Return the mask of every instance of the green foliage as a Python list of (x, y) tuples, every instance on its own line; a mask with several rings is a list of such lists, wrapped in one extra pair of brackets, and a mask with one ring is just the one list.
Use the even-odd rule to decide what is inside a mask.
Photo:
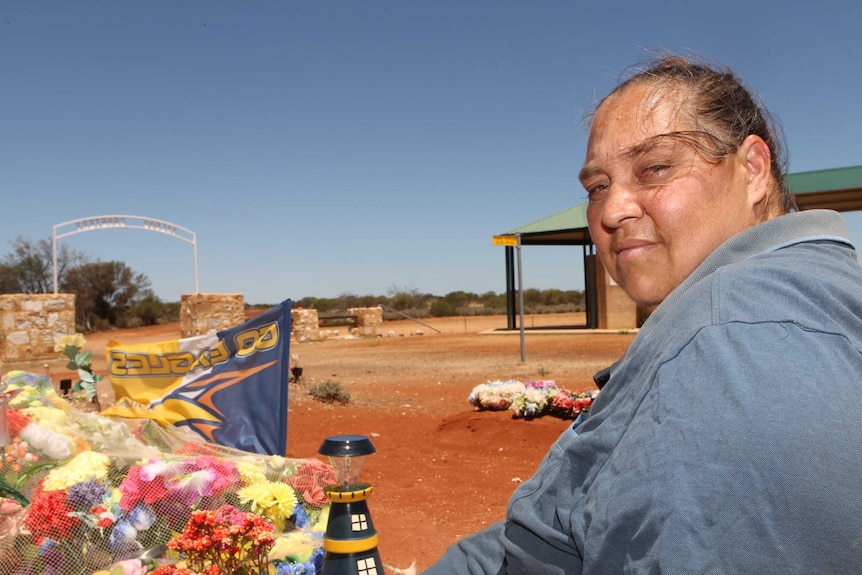
[(326, 403), (336, 403), (344, 405), (348, 404), (350, 400), (350, 393), (343, 388), (339, 382), (332, 380), (327, 380), (325, 382), (311, 386), (308, 392), (315, 400)]
[(459, 308), (451, 302), (444, 299), (440, 299), (431, 304), (429, 312), (432, 317), (440, 317), (455, 316), (459, 315)]
[[(326, 314), (342, 312), (353, 307), (367, 307), (382, 306), (418, 319), (430, 317), (497, 315), (505, 314), (507, 310), (505, 293), (487, 292), (480, 294), (460, 290), (448, 293), (442, 297), (431, 294), (424, 294), (417, 290), (393, 286), (387, 290), (389, 297), (369, 295), (359, 296), (349, 293), (343, 293), (336, 298), (324, 298), (306, 297), (293, 301), (294, 308), (316, 309), (322, 318)], [(584, 311), (584, 295), (582, 291), (553, 289), (543, 290), (532, 288), (524, 291), (525, 312), (534, 314)], [(403, 319), (400, 315), (384, 309), (384, 320)]]
[(126, 316), (126, 322), (129, 327), (150, 326), (173, 322), (179, 320), (180, 304), (177, 302), (165, 303), (157, 296), (151, 294), (143, 298), (130, 307)]
[(128, 310), (142, 299), (153, 296), (148, 278), (144, 274), (136, 273), (123, 263), (114, 261), (84, 264), (69, 271), (62, 285), (62, 292), (76, 294), (76, 324), (86, 331), (93, 331), (100, 328), (105, 322), (109, 326), (127, 327), (128, 323)]
[[(32, 242), (19, 236), (11, 242), (12, 251), (4, 256), (0, 269), (0, 293), (22, 293), (33, 294), (53, 292), (53, 274), (54, 270), (53, 259), (53, 242), (49, 239), (44, 239), (37, 242)], [(69, 250), (67, 246), (61, 244), (57, 250), (57, 279), (62, 280), (70, 269), (86, 263), (86, 257), (79, 252)]]

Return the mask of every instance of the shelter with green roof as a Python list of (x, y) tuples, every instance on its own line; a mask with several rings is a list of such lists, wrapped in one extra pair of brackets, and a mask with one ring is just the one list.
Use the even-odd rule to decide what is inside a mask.
[[(582, 246), (583, 257), (586, 310), (586, 324), (576, 326), (556, 326), (561, 327), (599, 329), (630, 329), (639, 327), (643, 320), (631, 299), (615, 284), (596, 256), (595, 247), (590, 237), (586, 216), (586, 202), (572, 207), (499, 235), (518, 238), (521, 246)], [(862, 166), (854, 166), (788, 174), (787, 183), (795, 197), (800, 210), (811, 209), (831, 209), (841, 212), (862, 210)], [(506, 267), (507, 329), (518, 329), (517, 320), (515, 246), (505, 245)]]

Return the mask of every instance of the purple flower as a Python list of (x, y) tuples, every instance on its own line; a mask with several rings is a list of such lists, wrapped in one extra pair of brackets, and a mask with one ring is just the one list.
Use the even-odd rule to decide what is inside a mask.
[(62, 575), (66, 567), (63, 554), (56, 541), (46, 538), (38, 549), (38, 555), (42, 558), (43, 566), (42, 575)]
[(138, 531), (147, 529), (154, 524), (157, 518), (154, 512), (149, 507), (142, 505), (138, 505), (130, 511), (125, 520)]
[(101, 503), (102, 499), (106, 492), (106, 487), (102, 484), (97, 482), (89, 481), (87, 482), (73, 484), (68, 490), (67, 501), (77, 509), (82, 510), (87, 510)]
[(113, 554), (119, 557), (130, 554), (137, 551), (142, 548), (142, 545), (136, 541), (137, 533), (137, 529), (130, 524), (126, 517), (115, 525), (111, 532), (108, 542), (109, 551)]
[(119, 557), (126, 556), (138, 551), (144, 546), (136, 540), (139, 531), (146, 530), (154, 524), (157, 518), (155, 513), (148, 507), (143, 505), (138, 505), (116, 523), (109, 536), (108, 545), (110, 552)]

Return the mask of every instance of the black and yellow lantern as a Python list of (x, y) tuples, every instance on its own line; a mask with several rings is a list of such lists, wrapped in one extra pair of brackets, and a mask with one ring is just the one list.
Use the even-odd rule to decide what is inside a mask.
[(331, 503), (327, 526), (323, 541), (324, 555), (322, 575), (384, 575), (384, 569), (377, 550), (378, 536), (373, 524), (366, 500), (372, 492), (371, 484), (359, 482), (359, 473), (366, 456), (375, 453), (375, 448), (367, 437), (359, 435), (343, 435), (326, 438), (318, 452), (328, 457), (335, 471), (337, 484), (326, 488), (326, 493)]

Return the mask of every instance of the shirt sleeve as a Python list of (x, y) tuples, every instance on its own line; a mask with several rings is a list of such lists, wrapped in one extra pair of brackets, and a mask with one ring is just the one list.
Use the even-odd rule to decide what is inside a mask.
[(452, 545), (438, 562), (423, 572), (422, 575), (493, 575), (505, 573), (504, 564), (504, 555), (501, 540), (504, 530), (502, 522), (497, 522), (487, 528)]

